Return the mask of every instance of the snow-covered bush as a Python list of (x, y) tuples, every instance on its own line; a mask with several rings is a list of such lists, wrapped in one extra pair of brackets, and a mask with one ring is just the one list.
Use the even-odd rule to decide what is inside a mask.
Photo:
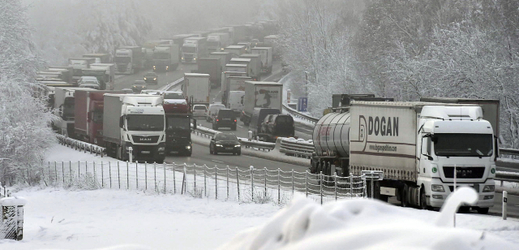
[(48, 125), (53, 117), (45, 106), (45, 99), (39, 95), (40, 86), (34, 83), (35, 72), (41, 63), (37, 58), (35, 50), (30, 38), (30, 33), (25, 14), (25, 9), (18, 0), (0, 2), (0, 60), (0, 181), (4, 184), (12, 184), (19, 181), (30, 183), (37, 182), (41, 176), (34, 170), (41, 164), (46, 148), (56, 139)]

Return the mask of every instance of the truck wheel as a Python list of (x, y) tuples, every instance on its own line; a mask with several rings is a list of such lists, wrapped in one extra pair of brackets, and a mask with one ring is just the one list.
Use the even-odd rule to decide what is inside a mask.
[(478, 213), (481, 214), (488, 214), (489, 210), (489, 209), (488, 207), (484, 208), (478, 207), (477, 210)]
[(401, 206), (404, 207), (409, 207), (409, 204), (407, 198), (408, 188), (407, 190), (407, 185), (404, 185), (401, 191)]
[(420, 208), (423, 209), (427, 209), (427, 206), (426, 199), (425, 191), (422, 186), (420, 193)]

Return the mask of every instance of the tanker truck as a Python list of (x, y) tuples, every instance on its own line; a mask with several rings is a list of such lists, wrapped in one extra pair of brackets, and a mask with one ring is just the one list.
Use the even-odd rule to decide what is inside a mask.
[(411, 205), (423, 208), (439, 209), (456, 186), (471, 186), (478, 192), (479, 199), (473, 208), (480, 213), (487, 213), (494, 203), (497, 142), (494, 138), (492, 124), (484, 119), (481, 106), (473, 104), (455, 104), (424, 102), (398, 102), (358, 101), (352, 100), (348, 110), (342, 113), (330, 113), (324, 116), (317, 122), (313, 132), (314, 152), (311, 161), (311, 172), (330, 176), (336, 174), (340, 176), (361, 175), (363, 170), (382, 171), (383, 179), (377, 182), (373, 191), (375, 197), (385, 201), (392, 196), (396, 196), (403, 206)]

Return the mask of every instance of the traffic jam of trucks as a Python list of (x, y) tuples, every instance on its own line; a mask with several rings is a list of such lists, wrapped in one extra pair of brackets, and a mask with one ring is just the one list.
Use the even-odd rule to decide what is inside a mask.
[[(254, 25), (248, 24), (214, 29), (149, 41), (142, 46), (119, 46), (112, 54), (96, 53), (84, 54), (82, 58), (70, 58), (67, 66), (52, 66), (37, 73), (36, 80), (44, 85), (49, 96), (49, 105), (61, 119), (52, 123), (57, 133), (104, 147), (108, 156), (127, 161), (163, 162), (167, 155), (192, 156), (193, 150), (190, 132), (198, 126), (193, 116), (193, 107), (198, 106), (197, 115), (213, 113), (212, 128), (226, 127), (215, 120), (226, 112), (231, 114), (231, 130), (236, 128), (236, 119), (257, 139), (274, 143), (278, 137), (295, 137), (294, 118), (282, 112), (283, 84), (260, 80), (272, 72), (273, 60), (280, 60), (280, 50), (276, 48), (278, 36), (263, 29), (254, 29)], [(310, 161), (310, 172), (323, 174), (327, 183), (333, 182), (333, 176), (362, 175), (366, 170), (376, 173), (379, 178), (368, 192), (376, 198), (387, 201), (391, 196), (400, 201), (402, 205), (438, 209), (444, 204), (447, 197), (457, 186), (471, 186), (478, 192), (479, 200), (472, 208), (486, 214), (494, 202), (497, 149), (499, 134), (499, 101), (455, 98), (424, 98), (415, 102), (397, 102), (390, 98), (380, 98), (373, 95), (352, 95), (340, 94), (332, 96), (333, 105), (316, 124), (312, 135), (314, 151)], [(136, 73), (142, 70), (173, 71), (182, 63), (196, 64), (197, 69), (184, 75), (180, 91), (149, 91), (145, 94), (131, 94), (115, 90), (115, 75)], [(99, 88), (79, 88), (78, 81), (87, 75), (99, 79)], [(211, 101), (211, 89), (220, 91)]]

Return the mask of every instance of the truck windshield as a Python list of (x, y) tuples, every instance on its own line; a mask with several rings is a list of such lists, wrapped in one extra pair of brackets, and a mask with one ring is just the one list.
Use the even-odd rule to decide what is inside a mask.
[(75, 105), (75, 101), (73, 97), (66, 97), (64, 102), (63, 109), (63, 119), (66, 120), (74, 120)]
[(183, 48), (182, 46), (182, 51), (188, 53), (195, 53), (196, 51), (196, 47), (188, 47), (184, 46)]
[(171, 57), (171, 55), (167, 53), (154, 53), (153, 56), (154, 59), (170, 59)]
[(129, 57), (115, 57), (114, 61), (117, 63), (129, 63), (131, 60), (131, 58)]
[(190, 128), (190, 121), (189, 117), (168, 117), (167, 120), (167, 130), (189, 130)]
[(160, 131), (164, 130), (164, 116), (162, 115), (127, 115), (127, 120), (128, 130), (133, 131)]
[(208, 41), (207, 43), (207, 47), (210, 47), (215, 48), (219, 47), (219, 42), (215, 41)]
[(493, 153), (493, 142), (491, 134), (435, 134), (433, 138), (435, 154), (438, 156), (453, 156), (470, 157), (474, 156), (483, 157), (490, 157)]

